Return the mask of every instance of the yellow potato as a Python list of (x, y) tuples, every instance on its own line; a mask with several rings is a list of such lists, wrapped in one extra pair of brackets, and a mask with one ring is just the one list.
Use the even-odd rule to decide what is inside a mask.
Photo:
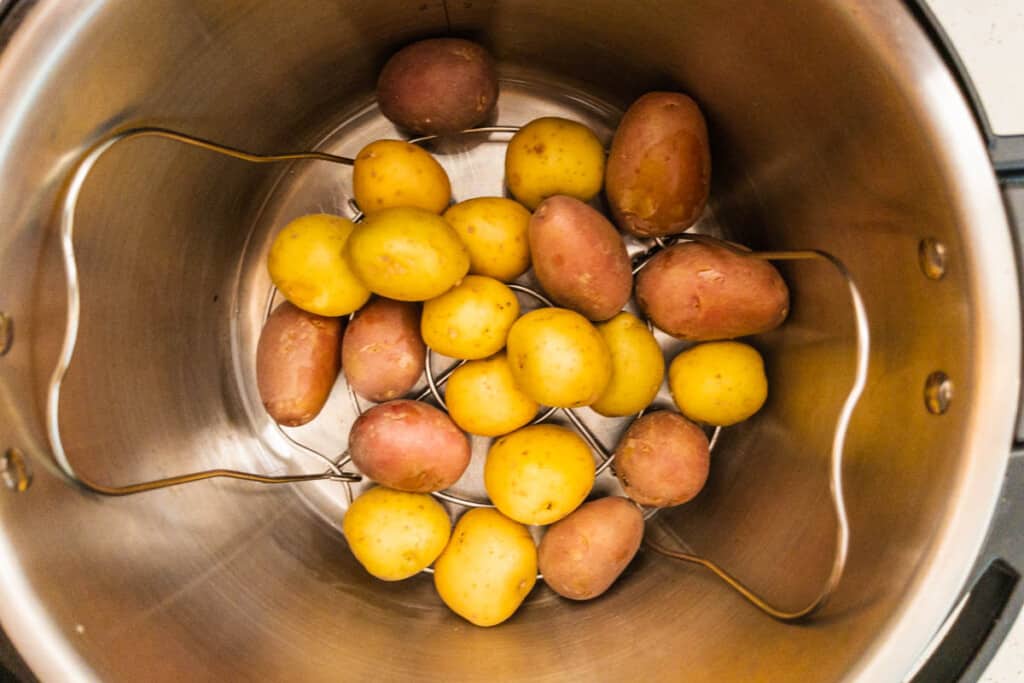
[(358, 207), (368, 216), (390, 207), (413, 207), (439, 214), (448, 206), (451, 198), (450, 182), (446, 173), (439, 163), (425, 150), (408, 142), (396, 140), (378, 140), (364, 147), (356, 157), (353, 170), (353, 194)]
[(537, 549), (526, 527), (509, 519), (494, 509), (479, 508), (467, 511), (457, 522), (449, 543), (434, 565), (434, 583), (439, 596), (451, 610), (477, 626), (492, 626), (507, 620), (519, 607), (536, 583), (537, 563)]
[(370, 291), (352, 272), (342, 253), (355, 225), (347, 219), (327, 214), (314, 214), (297, 218), (286, 225), (275, 237), (268, 256), (268, 269), (272, 282), (292, 304), (308, 312), (330, 317), (346, 315), (360, 308), (369, 299)]
[(498, 352), (504, 347), (509, 329), (519, 315), (519, 304), (513, 291), (504, 284), (492, 278), (482, 276), (468, 275), (458, 285), (444, 294), (425, 302), (421, 319), (421, 334), (424, 341), (430, 348), (449, 357), (468, 360), (485, 358)]
[(527, 424), (536, 416), (539, 405), (531, 399), (515, 384), (506, 354), (500, 353), (491, 358), (471, 361), (453, 371), (446, 385), (445, 398), (450, 417), (462, 429), (473, 434), (494, 437), (511, 432)]
[(611, 378), (612, 364), (610, 352), (603, 338), (591, 323), (578, 313), (565, 309), (550, 307), (529, 312), (514, 323), (508, 335), (507, 346), (508, 357), (516, 383), (526, 394), (542, 405), (560, 407), (580, 407), (592, 404), (602, 395)]
[(446, 210), (444, 216), (456, 231), (470, 252), (470, 273), (488, 276), (509, 283), (530, 267), (530, 254), (527, 231), (531, 213), (514, 200), (498, 197), (482, 197), (459, 202)]
[(414, 575), (430, 565), (441, 553), (447, 544), (451, 529), (451, 522), (445, 508), (429, 494), (404, 492), (378, 486), (366, 491), (355, 500), (343, 518), (343, 532), (354, 555), (369, 573), (384, 581), (398, 581)]
[(556, 117), (544, 117), (530, 122), (516, 133), (508, 144), (505, 161), (506, 182), (514, 197), (532, 210), (546, 198), (555, 195), (567, 195), (587, 202), (600, 192), (604, 176), (605, 154), (602, 144), (591, 130), (580, 123)]
[(421, 209), (402, 207), (387, 209), (369, 216), (352, 230), (344, 253), (353, 273), (373, 292), (385, 297), (402, 301), (424, 301), (441, 295), (461, 280), (468, 273), (469, 263), (468, 252), (454, 231), (442, 217)]
[(610, 320), (596, 326), (608, 346), (611, 354), (612, 366), (611, 380), (599, 399), (590, 407), (604, 416), (624, 416), (636, 414), (648, 406), (659, 390), (665, 371), (665, 362), (662, 352), (653, 335), (644, 323), (628, 312), (621, 312)]
[(761, 408), (767, 397), (767, 382), (762, 357), (754, 347), (738, 342), (727, 341), (699, 344), (674, 357), (669, 370), (669, 385), (674, 399), (681, 412), (691, 419), (713, 425), (728, 426), (749, 418)]
[(589, 447), (579, 435), (565, 427), (549, 424), (542, 424), (526, 427), (501, 438), (492, 444), (485, 463), (484, 478), (487, 493), (498, 510), (512, 519), (525, 524), (543, 525), (552, 523), (568, 515), (579, 506), (590, 492), (595, 478), (595, 462)]

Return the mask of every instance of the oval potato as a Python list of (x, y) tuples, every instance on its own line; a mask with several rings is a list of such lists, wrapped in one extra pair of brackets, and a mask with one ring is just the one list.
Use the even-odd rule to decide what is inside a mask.
[(611, 380), (602, 394), (590, 407), (603, 416), (616, 417), (634, 415), (648, 406), (655, 398), (663, 381), (665, 370), (665, 360), (661, 349), (647, 325), (628, 312), (621, 312), (610, 320), (596, 325), (611, 354), (612, 369)]
[(387, 487), (409, 492), (424, 493), (438, 491), (451, 486), (460, 478), (469, 463), (471, 455), (469, 441), (445, 413), (425, 403), (409, 400), (399, 399), (374, 406), (361, 415), (354, 423), (349, 436), (349, 451), (355, 466), (369, 478)]
[(619, 233), (603, 215), (578, 199), (558, 194), (545, 200), (537, 208), (529, 222), (529, 244), (534, 271), (543, 289), (559, 305), (576, 310), (592, 321), (607, 320), (620, 311), (631, 296), (633, 282), (630, 257)]
[(532, 210), (546, 198), (558, 194), (567, 195), (587, 202), (600, 192), (604, 177), (605, 155), (603, 146), (594, 133), (581, 123), (555, 117), (545, 117), (531, 121), (516, 132), (507, 147), (505, 162), (506, 183), (515, 198)]
[(508, 286), (493, 278), (469, 274), (451, 290), (425, 303), (421, 320), (421, 332), (424, 342), (433, 350), (452, 358), (468, 360), (487, 358), (504, 348), (509, 330), (519, 314), (519, 304), (514, 292)]
[(452, 197), (449, 177), (434, 157), (417, 145), (402, 140), (378, 140), (365, 146), (356, 156), (353, 171), (353, 192), (354, 198), (361, 211), (368, 216), (392, 207), (412, 207), (439, 214), (446, 209)]
[(261, 333), (257, 347), (256, 370), (258, 390), (267, 413), (278, 423), (287, 426), (297, 426), (308, 423), (320, 412), (326, 402), (339, 371), (339, 339), (341, 332), (340, 319), (320, 316), (303, 310), (286, 301), (272, 312)]
[(699, 344), (681, 353), (673, 359), (669, 371), (669, 386), (676, 404), (682, 413), (691, 419), (713, 425), (728, 426), (742, 421), (757, 413), (766, 401), (768, 389), (763, 360), (759, 352), (747, 344), (728, 341)]
[(607, 163), (606, 178), (606, 194), (615, 221), (623, 229), (642, 238), (682, 233), (698, 220), (706, 204), (710, 187), (711, 161), (706, 124), (698, 105), (685, 94), (666, 92), (652, 92), (641, 97), (628, 108), (614, 135)]
[(727, 339), (767, 332), (784, 322), (789, 310), (789, 291), (780, 274), (771, 263), (751, 257), (722, 246), (693, 242), (674, 245), (656, 254), (637, 275), (636, 292), (638, 304), (655, 325), (669, 334), (683, 340), (700, 341)]
[(451, 375), (445, 388), (445, 399), (450, 416), (459, 427), (472, 434), (491, 437), (508, 433), (526, 425), (536, 416), (540, 406), (525, 394), (515, 383), (506, 354), (500, 353), (491, 358), (471, 361), (456, 369)]
[(538, 548), (538, 566), (546, 584), (559, 595), (576, 600), (592, 599), (604, 593), (622, 573), (639, 550), (644, 531), (644, 520), (641, 510), (626, 498), (616, 496), (602, 498), (585, 503), (565, 518), (552, 525), (547, 531)]
[(469, 251), (471, 273), (487, 276), (509, 283), (525, 272), (531, 266), (528, 238), (528, 226), (531, 213), (517, 202), (503, 197), (479, 197), (460, 202), (448, 208), (443, 215), (457, 233)]
[(659, 507), (679, 505), (692, 499), (700, 492), (707, 480), (710, 463), (709, 441), (703, 431), (696, 425), (677, 413), (666, 411), (647, 413), (633, 422), (616, 448), (613, 469), (628, 496), (641, 505)]
[(420, 310), (417, 304), (377, 297), (358, 311), (344, 332), (341, 354), (343, 370), (348, 383), (357, 394), (371, 401), (380, 402), (398, 398), (409, 392), (420, 378), (424, 369), (426, 349), (419, 333)]

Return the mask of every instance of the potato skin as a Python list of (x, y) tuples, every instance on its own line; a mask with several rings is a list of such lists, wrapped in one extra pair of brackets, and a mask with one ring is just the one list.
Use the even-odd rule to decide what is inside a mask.
[(469, 275), (453, 288), (440, 296), (425, 302), (420, 329), (424, 342), (435, 351), (453, 358), (468, 360), (487, 358), (504, 348), (509, 329), (518, 317), (520, 308), (514, 292), (502, 282), (485, 276)]
[(603, 145), (592, 131), (581, 123), (556, 117), (543, 117), (530, 122), (519, 130), (508, 143), (505, 160), (506, 182), (513, 196), (530, 209), (536, 208), (545, 198), (561, 193), (587, 202), (600, 192), (604, 178), (605, 156)]
[(380, 402), (398, 398), (409, 392), (419, 379), (424, 369), (426, 348), (419, 334), (420, 309), (417, 304), (376, 297), (358, 312), (345, 330), (341, 350), (342, 367), (348, 383), (357, 394), (371, 401)]
[(495, 278), (504, 282), (511, 282), (524, 273), (530, 266), (530, 252), (528, 244), (528, 226), (531, 213), (516, 201), (502, 197), (477, 197), (460, 202), (448, 208), (443, 215), (457, 233), (469, 251), (471, 273)]
[(606, 169), (606, 193), (614, 219), (621, 228), (641, 238), (681, 233), (698, 220), (706, 204), (710, 186), (711, 160), (705, 120), (697, 104), (686, 95), (669, 92), (652, 92), (641, 97), (627, 110), (613, 138)]
[(665, 363), (662, 351), (647, 325), (630, 313), (623, 311), (604, 323), (597, 325), (598, 330), (610, 350), (612, 365), (611, 380), (602, 394), (590, 407), (596, 412), (609, 417), (634, 415), (648, 406), (656, 396), (664, 377)]
[(471, 361), (456, 369), (451, 375), (445, 388), (445, 398), (450, 416), (459, 427), (472, 434), (493, 437), (508, 433), (526, 425), (536, 417), (539, 406), (516, 385), (505, 353), (500, 353), (490, 358)]
[(603, 215), (578, 199), (562, 195), (557, 195), (544, 200), (535, 211), (529, 222), (529, 242), (534, 271), (542, 287), (557, 304), (579, 312), (592, 321), (607, 320), (620, 311), (631, 295), (633, 282), (630, 259), (620, 234)]
[(397, 125), (422, 135), (445, 134), (471, 128), (485, 121), (493, 110), (498, 94), (498, 80), (493, 58), (481, 45), (462, 39), (440, 38), (420, 41), (406, 46), (392, 56), (381, 71), (377, 86), (377, 100), (382, 113)]
[(451, 200), (451, 190), (449, 178), (443, 168), (434, 157), (417, 145), (401, 140), (378, 140), (365, 146), (356, 156), (353, 171), (353, 192), (355, 200), (362, 212), (368, 216), (389, 208), (398, 207), (414, 207), (437, 214), (445, 210)]
[(262, 402), (271, 418), (281, 425), (296, 426), (308, 423), (322, 410), (339, 372), (339, 339), (341, 332), (340, 319), (320, 316), (303, 310), (286, 301), (272, 312), (262, 331), (258, 342), (256, 364), (257, 383)]
[(789, 291), (779, 272), (768, 262), (734, 252), (725, 247), (694, 242), (688, 242), (671, 246), (653, 257), (637, 276), (636, 297), (641, 308), (655, 325), (669, 334), (683, 340), (704, 341), (727, 339), (767, 332), (784, 322), (789, 310)]
[(349, 436), (349, 450), (354, 464), (364, 474), (382, 485), (402, 491), (424, 493), (443, 490), (456, 482), (468, 466), (471, 454), (468, 440), (445, 413), (425, 403), (400, 399), (377, 405), (362, 414), (354, 423)]
[(624, 497), (615, 496), (602, 498), (585, 503), (565, 518), (557, 522), (548, 529), (539, 546), (538, 553), (538, 566), (546, 584), (559, 595), (576, 600), (587, 600), (601, 595), (612, 585), (637, 553), (644, 533), (644, 521), (642, 513), (636, 505)]
[(708, 439), (701, 429), (681, 415), (667, 411), (657, 411), (643, 416), (634, 421), (616, 448), (613, 469), (629, 498), (642, 505), (660, 507), (679, 505), (693, 499), (706, 483), (710, 463)]
[(756, 349), (746, 344), (732, 341), (701, 343), (674, 357), (669, 370), (669, 385), (675, 402), (680, 411), (690, 419), (714, 425), (727, 426), (743, 421), (759, 411), (767, 399), (768, 386), (762, 357)]

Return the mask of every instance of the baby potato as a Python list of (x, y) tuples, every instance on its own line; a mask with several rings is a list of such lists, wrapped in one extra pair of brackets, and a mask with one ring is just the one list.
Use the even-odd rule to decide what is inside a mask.
[(601, 335), (588, 320), (578, 313), (564, 309), (550, 307), (529, 312), (514, 323), (508, 334), (507, 351), (514, 379), (523, 392), (542, 405), (558, 407), (578, 407), (591, 405), (603, 394), (611, 378), (612, 362), (608, 347)]
[(478, 125), (488, 118), (497, 100), (498, 82), (494, 61), (483, 47), (467, 40), (452, 38), (438, 38), (419, 41), (402, 48), (388, 60), (380, 74), (377, 86), (377, 100), (382, 113), (395, 124), (422, 135), (445, 134), (460, 131)]
[(557, 522), (548, 529), (538, 548), (538, 565), (546, 584), (559, 595), (576, 600), (587, 600), (601, 595), (612, 585), (637, 553), (644, 533), (644, 516), (637, 506), (626, 498), (616, 496), (598, 499), (583, 504), (567, 517)]
[(676, 404), (682, 413), (691, 419), (714, 425), (726, 426), (738, 423), (754, 415), (765, 403), (768, 389), (763, 360), (758, 351), (749, 345), (737, 342), (713, 342), (696, 345), (674, 357), (669, 370), (669, 386)]
[(409, 392), (423, 373), (426, 350), (419, 332), (420, 311), (418, 304), (376, 298), (357, 312), (344, 334), (341, 351), (342, 365), (346, 379), (355, 393), (369, 400), (379, 402), (397, 398)]
[(445, 399), (450, 417), (462, 429), (472, 434), (491, 437), (509, 433), (527, 424), (536, 416), (539, 406), (516, 385), (505, 353), (500, 353), (488, 359), (470, 361), (453, 372), (446, 385)]
[(481, 197), (462, 201), (448, 208), (443, 215), (457, 233), (469, 251), (471, 273), (487, 276), (509, 283), (525, 272), (530, 266), (530, 253), (527, 231), (531, 214), (518, 202), (503, 197)]
[(378, 486), (365, 491), (352, 504), (343, 518), (343, 532), (353, 554), (369, 573), (383, 581), (398, 581), (414, 575), (430, 565), (441, 554), (448, 542), (451, 530), (451, 521), (444, 507), (429, 494), (404, 492)]
[(632, 423), (615, 450), (613, 469), (628, 496), (641, 505), (659, 507), (679, 505), (692, 499), (700, 492), (707, 480), (710, 463), (709, 441), (703, 431), (696, 425), (677, 413), (666, 411), (647, 413)]
[(262, 331), (258, 342), (256, 364), (257, 385), (262, 402), (269, 415), (278, 423), (287, 426), (297, 426), (308, 423), (320, 412), (328, 398), (339, 371), (338, 349), (341, 326), (340, 319), (320, 316), (300, 309), (289, 302), (284, 302), (272, 312)]
[(558, 117), (544, 117), (532, 121), (518, 131), (508, 143), (505, 161), (506, 182), (514, 197), (532, 210), (549, 196), (561, 193), (587, 202), (600, 192), (603, 181), (605, 161), (604, 148), (594, 133), (583, 124)]
[(780, 325), (789, 313), (789, 297), (788, 288), (776, 268), (769, 262), (735, 252), (723, 246), (691, 242), (671, 246), (655, 255), (637, 275), (636, 294), (638, 304), (655, 325), (669, 334), (683, 340), (704, 341), (733, 338), (766, 332)]
[(489, 450), (484, 469), (485, 489), (497, 509), (512, 519), (525, 524), (540, 525), (552, 523), (566, 516), (580, 505), (589, 493), (595, 480), (595, 464), (593, 456), (585, 441), (579, 435), (567, 428), (550, 424), (540, 424), (523, 428), (495, 441)]
[(275, 237), (268, 255), (268, 270), (272, 282), (291, 303), (304, 310), (323, 316), (337, 316), (346, 315), (360, 308), (370, 296), (370, 291), (354, 274), (342, 254), (354, 227), (352, 222), (342, 217), (325, 214), (314, 214), (297, 218), (286, 225)]
[(368, 477), (385, 486), (407, 492), (424, 493), (442, 490), (454, 484), (462, 475), (469, 463), (471, 455), (469, 441), (445, 413), (423, 402), (400, 399), (377, 405), (362, 414), (354, 423), (349, 436), (349, 451), (355, 466)]
[(451, 610), (473, 624), (484, 627), (496, 625), (508, 619), (519, 607), (536, 583), (537, 563), (537, 549), (527, 528), (489, 507), (468, 510), (458, 521), (447, 546), (434, 564), (434, 585), (440, 597)]
[(519, 303), (513, 291), (498, 280), (483, 276), (469, 275), (451, 290), (425, 303), (421, 320), (421, 332), (423, 340), (431, 349), (449, 357), (468, 360), (485, 358), (499, 352), (505, 345), (509, 330), (519, 314)]
[(412, 207), (439, 214), (447, 207), (451, 199), (450, 182), (446, 173), (439, 163), (427, 152), (415, 144), (398, 140), (378, 140), (367, 145), (356, 156), (353, 171), (353, 192), (355, 200), (361, 211), (368, 216), (392, 207)]
[(441, 295), (461, 280), (468, 273), (469, 263), (468, 252), (455, 232), (442, 217), (417, 208), (400, 207), (387, 209), (369, 216), (354, 228), (346, 246), (345, 255), (352, 272), (376, 294), (399, 301), (424, 301)]
[(537, 208), (529, 222), (529, 244), (535, 273), (540, 284), (556, 303), (579, 312), (592, 321), (607, 320), (620, 311), (631, 295), (633, 283), (630, 257), (620, 234), (604, 216), (588, 205), (572, 197), (557, 195), (544, 200)]
[(621, 312), (610, 320), (597, 325), (598, 330), (610, 350), (612, 366), (611, 380), (602, 394), (590, 407), (600, 414), (611, 417), (633, 415), (644, 409), (652, 402), (660, 387), (665, 373), (665, 361), (661, 350), (652, 333), (643, 322), (628, 312)]

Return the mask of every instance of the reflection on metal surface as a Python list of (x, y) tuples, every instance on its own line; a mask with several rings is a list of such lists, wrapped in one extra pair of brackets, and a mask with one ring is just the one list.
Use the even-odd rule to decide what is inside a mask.
[(6, 313), (0, 311), (0, 357), (8, 353), (13, 343), (14, 327), (13, 319)]
[(953, 382), (944, 371), (935, 371), (926, 378), (924, 390), (924, 399), (927, 410), (934, 415), (942, 415), (948, 411), (953, 397), (954, 389)]
[(918, 252), (919, 261), (922, 272), (930, 279), (935, 280), (940, 280), (945, 276), (947, 264), (947, 248), (945, 244), (934, 238), (925, 238), (920, 241)]
[(26, 461), (20, 450), (13, 448), (8, 448), (0, 459), (0, 479), (6, 488), (19, 493), (27, 490), (31, 484), (32, 478)]

